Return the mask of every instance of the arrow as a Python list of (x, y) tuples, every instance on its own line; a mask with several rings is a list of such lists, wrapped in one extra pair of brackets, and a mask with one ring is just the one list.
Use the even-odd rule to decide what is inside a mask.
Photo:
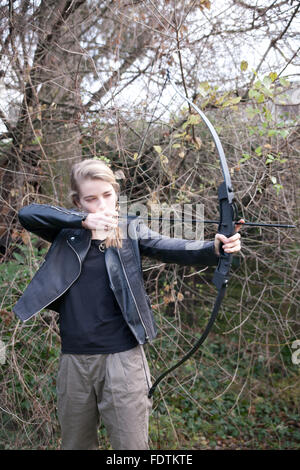
[[(120, 215), (119, 218), (136, 217), (140, 219), (147, 220), (153, 220), (174, 222), (176, 221), (184, 223), (191, 222), (196, 222), (208, 224), (219, 224), (219, 220), (209, 220), (193, 219), (189, 219), (169, 218), (171, 219), (160, 217), (141, 217), (134, 214), (128, 214), (128, 216), (124, 216)], [(256, 227), (264, 227), (287, 228), (296, 228), (296, 225), (283, 224), (273, 223), (249, 222), (241, 222), (235, 221), (235, 225), (244, 225)]]

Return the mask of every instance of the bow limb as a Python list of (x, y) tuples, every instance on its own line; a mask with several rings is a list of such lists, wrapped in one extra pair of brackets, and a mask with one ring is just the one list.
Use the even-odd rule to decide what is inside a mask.
[(148, 398), (151, 398), (155, 390), (160, 382), (170, 373), (176, 369), (190, 358), (199, 348), (202, 345), (209, 333), (218, 314), (220, 306), (225, 294), (226, 289), (226, 285), (223, 285), (219, 291), (209, 320), (204, 331), (200, 337), (195, 344), (181, 360), (163, 373), (159, 376), (150, 389), (148, 393)]
[[(188, 102), (199, 115), (208, 128), (212, 136), (219, 155), (220, 162), (224, 180), (228, 189), (232, 191), (231, 179), (224, 151), (219, 137), (216, 131), (211, 123), (204, 113), (200, 110), (198, 106), (194, 103), (180, 91), (173, 81), (172, 81), (168, 71), (168, 79), (173, 88), (184, 100)], [(232, 203), (233, 196), (232, 194), (231, 200)]]

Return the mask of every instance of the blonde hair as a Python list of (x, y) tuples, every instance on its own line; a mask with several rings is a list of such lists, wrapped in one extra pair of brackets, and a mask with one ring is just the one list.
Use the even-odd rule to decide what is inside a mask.
[[(118, 196), (120, 187), (116, 180), (114, 173), (108, 165), (102, 161), (97, 159), (86, 159), (73, 165), (71, 171), (70, 183), (71, 189), (69, 193), (69, 197), (73, 204), (77, 205), (79, 203), (80, 195), (80, 185), (84, 179), (98, 179), (110, 183)], [(105, 241), (105, 244), (107, 248), (111, 246), (114, 247), (121, 248), (122, 244), (120, 229), (117, 227), (112, 234), (108, 235)]]

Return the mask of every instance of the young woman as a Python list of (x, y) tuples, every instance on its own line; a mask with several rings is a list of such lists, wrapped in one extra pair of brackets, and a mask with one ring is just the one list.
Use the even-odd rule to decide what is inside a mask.
[(76, 209), (69, 210), (58, 206), (34, 204), (23, 207), (19, 212), (19, 220), (24, 228), (50, 242), (51, 246), (44, 261), (19, 300), (13, 310), (22, 321), (26, 321), (45, 307), (60, 313), (61, 353), (57, 380), (58, 414), (62, 432), (61, 449), (98, 449), (97, 432), (100, 416), (104, 423), (113, 449), (118, 450), (148, 449), (148, 420), (152, 402), (148, 398), (148, 391), (151, 386), (150, 373), (142, 345), (156, 337), (156, 328), (148, 297), (143, 282), (140, 257), (144, 255), (166, 262), (184, 265), (215, 265), (218, 261), (218, 245), (223, 242), (224, 251), (232, 253), (240, 251), (240, 236), (237, 232), (229, 239), (217, 233), (213, 242), (202, 242), (164, 237), (151, 231), (137, 218), (130, 218), (123, 222), (118, 220), (117, 206), (119, 186), (111, 169), (100, 160), (87, 159), (73, 166), (71, 176), (71, 197)]

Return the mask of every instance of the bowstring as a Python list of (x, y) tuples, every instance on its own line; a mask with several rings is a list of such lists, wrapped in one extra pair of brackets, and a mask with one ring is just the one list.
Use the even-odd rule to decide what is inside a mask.
[[(147, 127), (143, 137), (142, 138), (137, 154), (136, 159), (137, 163), (133, 177), (132, 181), (135, 181), (137, 171), (138, 167), (138, 162), (141, 156), (145, 143), (147, 137), (151, 126), (156, 120), (152, 120), (155, 114), (161, 99), (163, 92), (168, 81), (169, 79), (167, 74), (163, 84), (153, 111), (151, 115), (150, 120)], [(130, 192), (129, 198), (131, 198), (133, 186), (132, 184), (131, 188), (132, 188)]]

